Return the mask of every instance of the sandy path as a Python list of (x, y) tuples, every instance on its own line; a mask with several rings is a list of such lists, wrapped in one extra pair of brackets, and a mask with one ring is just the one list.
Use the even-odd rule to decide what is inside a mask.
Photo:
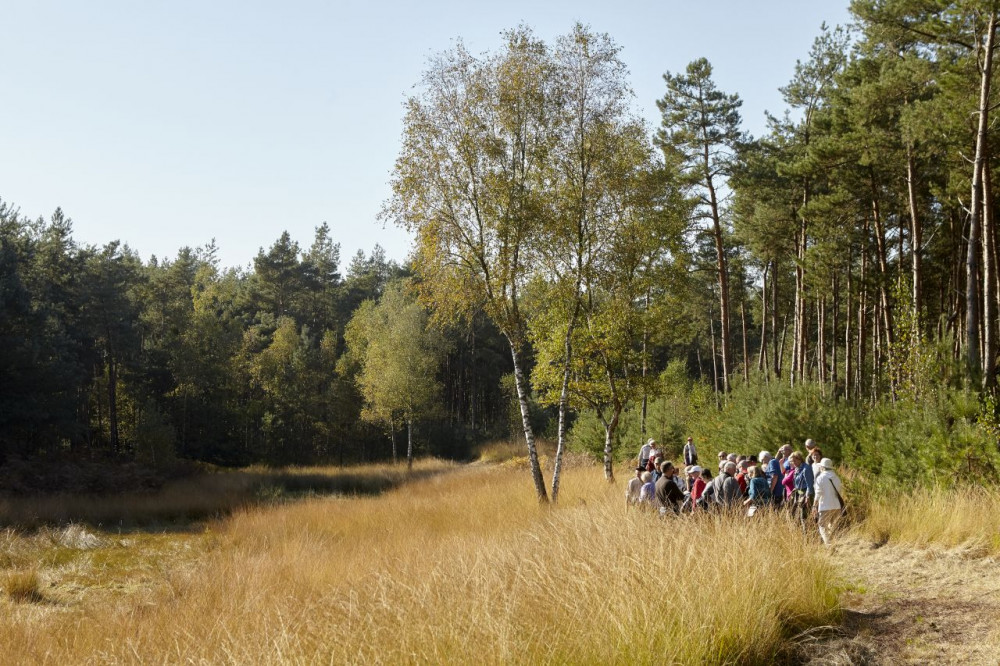
[(802, 655), (804, 662), (815, 665), (880, 664), (1000, 664), (1000, 563), (997, 558), (969, 550), (887, 545), (881, 547), (856, 537), (844, 536), (832, 550), (831, 556), (843, 572), (848, 589), (842, 597), (845, 613), (843, 626), (811, 641), (807, 638)]

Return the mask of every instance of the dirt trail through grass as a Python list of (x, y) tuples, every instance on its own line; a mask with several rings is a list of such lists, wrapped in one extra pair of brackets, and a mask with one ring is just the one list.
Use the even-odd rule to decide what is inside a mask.
[(879, 545), (857, 537), (843, 537), (833, 550), (832, 557), (841, 569), (850, 588), (842, 598), (845, 611), (843, 626), (834, 634), (817, 640), (814, 649), (806, 648), (803, 656), (813, 665), (884, 664), (1000, 664), (1000, 569), (997, 558), (975, 550), (928, 548), (900, 545)]

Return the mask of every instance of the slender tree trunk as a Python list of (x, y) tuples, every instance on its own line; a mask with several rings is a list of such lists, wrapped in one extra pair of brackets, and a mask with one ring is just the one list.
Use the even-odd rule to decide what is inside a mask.
[(787, 331), (787, 315), (782, 316), (782, 324), (780, 344), (777, 353), (779, 355), (783, 355), (785, 346), (786, 335)]
[(561, 474), (561, 464), (565, 446), (569, 397), (569, 386), (571, 375), (572, 349), (572, 337), (580, 311), (579, 288), (579, 282), (574, 312), (569, 322), (564, 340), (564, 363), (559, 405), (557, 440), (557, 446), (554, 464), (551, 491), (551, 500), (554, 504), (558, 499), (559, 486)]
[(778, 322), (778, 264), (776, 259), (772, 261), (773, 268), (772, 272), (771, 289), (771, 318), (773, 358), (772, 362), (774, 374), (776, 378), (780, 378), (782, 367), (781, 363), (784, 345), (784, 333), (783, 331), (780, 342), (781, 348), (779, 351)]
[(883, 321), (881, 318), (881, 301), (876, 299), (874, 303), (874, 310), (872, 320), (873, 327), (872, 344), (873, 363), (872, 382), (872, 403), (876, 402), (879, 395), (879, 388), (882, 365), (882, 345), (881, 347)]
[(852, 274), (853, 257), (852, 255), (853, 245), (849, 251), (847, 269), (846, 301), (845, 314), (845, 333), (844, 337), (845, 357), (844, 388), (844, 395), (849, 402), (853, 396), (852, 392), (853, 374), (852, 333), (853, 307)]
[[(648, 401), (646, 377), (648, 372), (648, 320), (644, 316), (643, 325), (642, 350), (642, 367), (643, 389), (640, 420), (640, 440), (646, 442), (646, 428)], [(648, 313), (650, 304), (650, 293), (648, 288), (645, 295), (645, 313)]]
[(870, 168), (870, 183), (872, 195), (872, 215), (875, 228), (877, 255), (880, 273), (879, 288), (881, 303), (881, 312), (883, 319), (885, 338), (888, 344), (887, 352), (891, 363), (892, 345), (894, 341), (891, 306), (888, 290), (889, 274), (885, 231), (880, 208), (874, 176), (874, 172)]
[(839, 273), (835, 272), (833, 276), (833, 283), (832, 287), (833, 293), (831, 341), (831, 351), (832, 355), (831, 360), (831, 381), (835, 396), (839, 395), (838, 384), (838, 338), (837, 333), (839, 326), (840, 294), (839, 291)]
[(758, 360), (758, 371), (766, 377), (767, 365), (766, 361), (767, 339), (767, 317), (768, 313), (767, 302), (767, 280), (770, 263), (766, 263), (764, 269), (762, 279), (761, 302), (761, 327), (760, 344)]
[(791, 379), (793, 386), (797, 376), (799, 381), (804, 381), (806, 377), (806, 365), (808, 337), (808, 329), (806, 321), (807, 312), (806, 299), (805, 266), (806, 254), (808, 246), (808, 225), (804, 212), (810, 198), (810, 189), (808, 180), (804, 180), (803, 189), (802, 212), (798, 215), (799, 225), (797, 236), (797, 258), (795, 271), (796, 281), (795, 316), (795, 339), (793, 345), (793, 366)]
[(413, 463), (413, 438), (412, 434), (413, 428), (413, 424), (412, 419), (407, 419), (407, 467), (408, 471), (412, 471)]
[(907, 155), (907, 180), (911, 227), (911, 270), (914, 332), (918, 337), (922, 329), (921, 317), (922, 307), (922, 229), (919, 221), (916, 188), (916, 171), (912, 145), (908, 144), (906, 149)]
[(710, 316), (710, 326), (711, 346), (712, 358), (713, 380), (713, 387), (717, 402), (718, 404), (718, 394), (720, 389), (719, 384), (719, 376), (717, 360), (717, 356), (716, 341), (714, 329), (714, 316)]
[(548, 498), (544, 479), (541, 470), (533, 431), (530, 421), (530, 409), (528, 399), (529, 392), (527, 382), (523, 372), (521, 355), (514, 341), (507, 338), (510, 343), (515, 379), (515, 383), (522, 420), (522, 425), (528, 450), (529, 462), (538, 500), (542, 503), (547, 502)]
[(994, 41), (997, 20), (996, 11), (990, 11), (986, 34), (986, 40), (982, 60), (980, 94), (977, 114), (978, 119), (971, 189), (970, 222), (966, 260), (966, 354), (969, 371), (975, 379), (982, 376), (983, 367), (980, 355), (980, 330), (979, 257), (981, 237), (982, 187), (983, 168), (987, 157), (987, 149), (986, 145), (988, 129)]
[(826, 300), (825, 296), (820, 296), (817, 305), (817, 348), (816, 353), (818, 377), (821, 388), (821, 393), (825, 398), (826, 392), (827, 373), (826, 370), (826, 353), (825, 338), (826, 316)]
[(868, 292), (867, 285), (867, 275), (869, 248), (869, 220), (866, 216), (864, 224), (864, 232), (861, 250), (861, 269), (858, 292), (859, 293), (858, 316), (858, 353), (857, 372), (855, 384), (857, 398), (861, 399), (864, 388), (863, 377), (866, 359), (867, 325)]
[(106, 346), (108, 369), (108, 384), (107, 388), (108, 392), (109, 408), (108, 412), (109, 426), (109, 433), (111, 450), (115, 453), (120, 453), (119, 428), (117, 397), (117, 366), (113, 352), (109, 333)]
[(614, 483), (613, 462), (613, 444), (616, 431), (619, 424), (622, 407), (618, 406), (613, 409), (613, 413), (611, 419), (606, 422), (602, 417), (602, 421), (605, 431), (604, 456), (604, 468), (606, 480), (610, 483)]
[[(715, 242), (717, 263), (718, 283), (720, 291), (720, 310), (722, 365), (722, 387), (724, 392), (729, 393), (729, 374), (732, 367), (732, 353), (731, 349), (729, 301), (729, 281), (727, 261), (721, 223), (721, 218), (712, 177), (708, 176), (707, 180), (713, 223), (713, 234)], [(708, 149), (706, 145), (705, 152), (705, 166), (708, 173)]]
[(741, 298), (740, 307), (740, 312), (742, 328), (743, 358), (743, 368), (744, 382), (748, 384), (749, 382), (749, 367), (750, 359), (748, 349), (747, 322), (746, 319), (745, 300)]
[(391, 420), (389, 425), (390, 431), (390, 436), (392, 452), (393, 465), (398, 465), (398, 455), (396, 438), (395, 425)]
[(992, 195), (991, 171), (988, 160), (983, 165), (983, 218), (982, 222), (983, 286), (983, 386), (989, 390), (996, 386), (997, 324), (996, 286), (995, 281), (996, 270), (993, 253), (995, 230)]

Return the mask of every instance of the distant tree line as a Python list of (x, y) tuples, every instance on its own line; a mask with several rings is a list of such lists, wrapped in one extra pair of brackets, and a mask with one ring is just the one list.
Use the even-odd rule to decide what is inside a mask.
[[(0, 205), (0, 454), (27, 457), (57, 453), (80, 457), (109, 456), (158, 464), (178, 457), (227, 465), (338, 462), (383, 459), (389, 455), (390, 437), (406, 423), (390, 419), (377, 428), (361, 416), (366, 404), (357, 368), (346, 363), (345, 329), (355, 312), (370, 307), (388, 291), (406, 309), (416, 305), (403, 294), (407, 269), (389, 260), (378, 245), (369, 256), (359, 251), (341, 275), (339, 248), (324, 223), (304, 251), (286, 232), (254, 258), (252, 270), (219, 269), (214, 243), (197, 249), (182, 248), (174, 259), (144, 262), (119, 241), (100, 247), (81, 247), (73, 240), (71, 222), (59, 209), (48, 219), (28, 220), (7, 202)], [(441, 347), (425, 370), (436, 388), (423, 390), (437, 400), (435, 409), (427, 412), (419, 442), (424, 452), (457, 457), (467, 456), (470, 443), (507, 426), (499, 378), (510, 370), (503, 357), (495, 353), (497, 333), (480, 317), (450, 331), (450, 345)], [(402, 414), (413, 422), (414, 410)]]

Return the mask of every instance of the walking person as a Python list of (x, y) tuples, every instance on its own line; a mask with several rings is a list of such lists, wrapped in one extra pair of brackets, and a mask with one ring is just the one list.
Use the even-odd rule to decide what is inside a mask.
[(825, 545), (830, 545), (834, 529), (837, 521), (841, 515), (845, 506), (843, 498), (843, 486), (841, 480), (834, 470), (833, 460), (824, 457), (820, 463), (823, 471), (815, 481), (815, 494), (816, 500), (813, 513), (818, 515), (818, 521), (820, 536)]

